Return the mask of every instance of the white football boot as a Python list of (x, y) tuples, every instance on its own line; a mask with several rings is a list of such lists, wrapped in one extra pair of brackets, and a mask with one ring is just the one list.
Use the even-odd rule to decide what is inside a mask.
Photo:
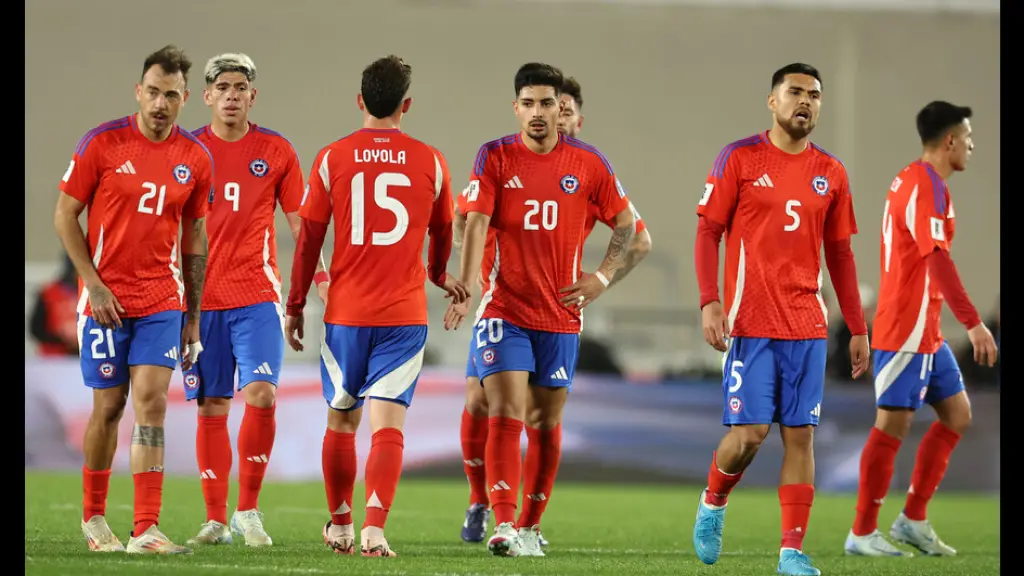
[(861, 536), (854, 535), (852, 531), (849, 533), (845, 543), (845, 555), (881, 557), (910, 557), (914, 555), (910, 552), (904, 551), (894, 546), (884, 537), (880, 531), (876, 530), (869, 534)]
[(82, 531), (85, 538), (91, 551), (100, 552), (124, 552), (125, 548), (109, 527), (104, 516), (99, 515), (95, 515), (90, 518), (88, 522), (83, 521), (81, 525)]
[(906, 544), (916, 548), (926, 555), (931, 556), (956, 556), (956, 550), (941, 541), (928, 521), (915, 521), (908, 519), (902, 511), (897, 517), (891, 527), (890, 536), (897, 542)]
[(197, 535), (185, 543), (192, 546), (207, 545), (211, 545), (232, 544), (233, 540), (230, 528), (226, 525), (213, 520), (210, 520), (202, 525)]
[(487, 546), (489, 551), (496, 556), (502, 556), (515, 557), (520, 555), (521, 545), (518, 531), (511, 522), (505, 522), (495, 527), (494, 533), (488, 541)]
[(131, 537), (125, 551), (129, 554), (192, 554), (192, 550), (184, 546), (177, 545), (170, 541), (168, 537), (161, 532), (156, 524), (154, 524), (140, 535)]
[(230, 521), (230, 528), (232, 533), (240, 536), (244, 536), (246, 546), (253, 547), (267, 547), (272, 546), (272, 539), (264, 529), (262, 520), (263, 516), (262, 511), (254, 510), (238, 511), (234, 512)]
[(539, 525), (529, 527), (521, 527), (518, 531), (518, 535), (520, 543), (520, 549), (519, 556), (545, 557), (545, 553), (542, 549), (540, 538), (541, 535)]

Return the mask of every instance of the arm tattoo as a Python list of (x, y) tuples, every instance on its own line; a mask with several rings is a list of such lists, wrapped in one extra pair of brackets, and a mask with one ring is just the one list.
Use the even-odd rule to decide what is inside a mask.
[(623, 267), (626, 263), (626, 255), (629, 246), (635, 234), (635, 225), (631, 225), (625, 226), (621, 226), (614, 228), (602, 267), (606, 266), (613, 271), (617, 271)]
[(199, 318), (203, 291), (205, 282), (205, 278), (207, 258), (207, 242), (204, 219), (196, 219), (193, 223), (192, 230), (193, 244), (201, 237), (201, 253), (183, 253), (184, 271), (184, 279), (186, 286), (186, 296), (189, 319), (195, 320)]
[(164, 448), (164, 428), (155, 426), (143, 426), (136, 424), (133, 429), (131, 444), (136, 445), (150, 447), (155, 447)]
[(625, 262), (622, 268), (617, 271), (615, 275), (609, 283), (609, 288), (621, 280), (625, 278), (628, 274), (639, 262), (636, 252), (632, 250), (626, 252)]

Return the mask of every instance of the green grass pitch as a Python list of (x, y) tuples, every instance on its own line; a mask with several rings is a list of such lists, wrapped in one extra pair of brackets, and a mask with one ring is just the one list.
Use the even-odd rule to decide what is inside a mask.
[[(390, 559), (337, 556), (322, 543), (321, 528), (328, 518), (324, 490), (320, 483), (266, 484), (261, 499), (265, 525), (275, 542), (272, 549), (248, 549), (236, 539), (235, 545), (196, 549), (195, 555), (180, 557), (137, 557), (89, 552), (80, 533), (81, 483), (79, 474), (26, 473), (26, 575), (172, 575), (240, 574), (465, 575), (475, 574), (534, 575), (585, 575), (698, 574), (730, 576), (775, 574), (779, 542), (779, 509), (775, 492), (738, 488), (729, 501), (723, 556), (713, 568), (702, 565), (692, 551), (691, 534), (699, 488), (689, 487), (560, 484), (556, 488), (545, 518), (544, 533), (551, 543), (544, 558), (498, 558), (488, 555), (484, 544), (464, 544), (458, 536), (467, 500), (467, 489), (463, 481), (403, 480), (386, 528), (389, 541), (400, 557)], [(931, 576), (999, 574), (999, 498), (940, 493), (930, 508), (931, 519), (942, 538), (960, 552), (955, 558), (850, 558), (843, 555), (843, 543), (853, 518), (854, 496), (821, 495), (816, 499), (805, 549), (825, 575)], [(205, 519), (199, 479), (169, 478), (165, 483), (161, 528), (179, 544), (192, 537)], [(129, 476), (113, 476), (106, 517), (126, 545), (131, 522), (132, 484)], [(902, 504), (902, 495), (893, 493), (882, 510), (881, 527), (886, 530)], [(362, 487), (357, 487), (355, 501), (363, 501)], [(357, 506), (357, 529), (363, 519)], [(232, 485), (231, 504), (236, 496)]]

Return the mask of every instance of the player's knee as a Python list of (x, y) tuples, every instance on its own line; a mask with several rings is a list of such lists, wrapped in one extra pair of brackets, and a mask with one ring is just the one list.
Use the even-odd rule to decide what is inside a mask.
[(231, 403), (231, 399), (227, 398), (221, 398), (205, 397), (198, 400), (198, 411), (200, 416), (205, 417), (215, 417), (228, 415), (230, 410)]
[(102, 401), (94, 402), (93, 413), (94, 418), (107, 425), (115, 425), (120, 421), (123, 416), (128, 399), (122, 396), (118, 396)]
[(349, 410), (339, 410), (328, 407), (328, 428), (335, 433), (346, 434), (354, 434), (357, 432), (361, 418), (361, 408)]
[(813, 438), (814, 426), (809, 426), (789, 427), (784, 426), (780, 428), (783, 443), (785, 451), (811, 452), (813, 449)]
[(945, 410), (937, 410), (940, 422), (946, 427), (962, 436), (969, 429), (973, 422), (973, 417), (970, 403), (965, 400), (961, 402), (959, 401), (951, 403)]
[(246, 404), (259, 408), (268, 409), (275, 405), (276, 389), (274, 385), (268, 382), (260, 381), (256, 381), (247, 385), (244, 390)]
[(467, 378), (466, 410), (474, 417), (484, 417), (488, 415), (488, 404), (486, 395), (483, 388), (479, 383), (479, 380), (474, 378)]
[(767, 435), (770, 427), (766, 425), (750, 425), (748, 426), (732, 426), (729, 433), (734, 436), (739, 446), (741, 453), (747, 454), (756, 452), (760, 447)]
[(908, 436), (912, 422), (913, 412), (908, 409), (882, 407), (878, 409), (876, 416), (875, 427), (887, 435), (902, 441)]
[(156, 387), (147, 387), (137, 386), (132, 390), (133, 404), (133, 409), (135, 413), (135, 419), (137, 423), (149, 425), (155, 425), (162, 424), (166, 413), (167, 399), (167, 394), (166, 389), (160, 389)]

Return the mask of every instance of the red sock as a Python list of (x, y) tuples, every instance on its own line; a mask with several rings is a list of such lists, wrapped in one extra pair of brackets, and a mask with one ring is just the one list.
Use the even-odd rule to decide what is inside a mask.
[(490, 487), (492, 508), (496, 524), (516, 522), (515, 513), (522, 473), (521, 436), (524, 425), (521, 420), (497, 416), (489, 418), (489, 428), (485, 460), (487, 483)]
[(714, 506), (725, 506), (727, 502), (728, 496), (741, 479), (743, 473), (728, 474), (720, 470), (717, 465), (717, 452), (714, 452), (711, 466), (709, 471), (707, 483), (708, 488), (704, 503)]
[(902, 441), (876, 428), (872, 427), (869, 437), (861, 455), (860, 464), (860, 477), (855, 520), (853, 526), (853, 535), (863, 536), (873, 533), (877, 528), (877, 521), (881, 505), (890, 485), (894, 469), (895, 460)]
[(488, 421), (487, 417), (474, 416), (464, 409), (462, 416), (460, 431), (464, 470), (470, 485), (470, 504), (477, 504), (488, 505), (489, 501), (486, 482), (485, 454), (488, 432)]
[(326, 429), (322, 450), (322, 464), (327, 498), (332, 524), (342, 526), (353, 524), (351, 505), (358, 468), (356, 449), (356, 437), (354, 433), (341, 433)]
[(105, 516), (107, 496), (109, 488), (110, 470), (93, 471), (83, 465), (83, 521), (87, 521), (96, 515)]
[(158, 524), (162, 501), (162, 489), (164, 477), (164, 472), (146, 472), (133, 474), (134, 488), (134, 524), (132, 534), (137, 538), (153, 525)]
[(531, 527), (539, 524), (550, 498), (560, 462), (562, 432), (561, 424), (550, 430), (543, 430), (527, 427), (528, 445), (524, 472), (523, 503), (518, 522), (519, 527)]
[(207, 519), (227, 525), (227, 504), (229, 480), (233, 457), (227, 422), (228, 415), (220, 416), (199, 416), (196, 443), (197, 462), (200, 470), (201, 484), (207, 511)]
[(911, 520), (922, 521), (926, 519), (928, 503), (934, 495), (946, 472), (950, 456), (962, 436), (936, 420), (930, 428), (920, 443), (904, 510), (905, 515)]
[(371, 447), (366, 466), (366, 491), (367, 495), (366, 514), (363, 527), (371, 527), (384, 528), (390, 508), (394, 500), (401, 474), (404, 444), (404, 437), (401, 430), (394, 428), (383, 428), (373, 434)]
[(802, 550), (802, 543), (806, 533), (814, 497), (814, 486), (807, 484), (793, 484), (780, 486), (778, 491), (782, 514), (782, 538), (781, 547), (798, 550)]
[(239, 464), (239, 497), (237, 509), (241, 511), (257, 509), (259, 495), (274, 443), (276, 428), (275, 412), (276, 404), (268, 408), (261, 408), (246, 404), (238, 438)]

